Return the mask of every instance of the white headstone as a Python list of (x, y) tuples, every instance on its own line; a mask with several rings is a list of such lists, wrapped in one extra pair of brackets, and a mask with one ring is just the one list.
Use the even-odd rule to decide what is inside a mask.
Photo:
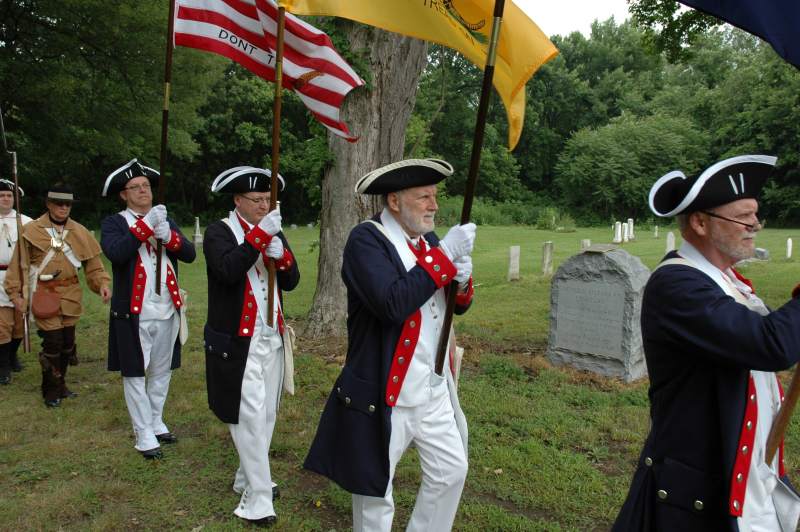
[(509, 281), (514, 281), (519, 280), (520, 276), (520, 246), (511, 246), (509, 249), (509, 267), (507, 279)]
[(193, 237), (193, 241), (195, 245), (199, 245), (203, 243), (203, 238), (202, 234), (200, 230), (200, 224), (199, 217), (195, 217), (195, 227)]
[(312, 223), (308, 223), (307, 226), (307, 228), (313, 228), (314, 226), (314, 224)]
[(297, 229), (297, 225), (295, 224), (291, 224), (290, 227), (292, 229)]
[(675, 250), (675, 237), (674, 232), (670, 231), (667, 233), (666, 240), (666, 253)]
[(659, 228), (656, 224), (654, 227), (654, 238), (656, 238), (657, 240), (659, 233)]
[(614, 226), (614, 236), (612, 242), (616, 244), (622, 243), (622, 226), (621, 222), (616, 222)]
[(793, 246), (793, 242), (792, 238), (787, 238), (786, 249), (786, 256), (787, 260), (792, 258)]
[(630, 241), (635, 240), (634, 229), (634, 221), (631, 217), (627, 220), (628, 226), (628, 237)]
[(621, 224), (622, 226), (622, 242), (625, 243), (629, 242), (630, 238), (629, 237), (629, 227), (627, 222)]
[(553, 254), (554, 246), (552, 241), (546, 241), (543, 245), (542, 268), (543, 275), (548, 276), (553, 274)]
[(582, 239), (581, 244), (581, 249), (582, 251), (587, 249), (587, 248), (591, 247), (591, 240), (589, 239)]

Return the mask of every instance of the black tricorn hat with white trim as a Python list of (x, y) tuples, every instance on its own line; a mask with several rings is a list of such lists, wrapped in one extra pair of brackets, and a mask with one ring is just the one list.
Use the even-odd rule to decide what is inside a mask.
[[(239, 194), (251, 192), (269, 192), (271, 189), (271, 170), (248, 166), (238, 166), (224, 171), (217, 176), (212, 183), (211, 187), (211, 191), (217, 193), (228, 193)], [(282, 191), (285, 187), (285, 182), (282, 176), (278, 174), (277, 178), (279, 185), (279, 190)]]
[[(0, 179), (0, 191), (9, 191), (14, 192), (15, 188), (14, 182), (7, 179)], [(24, 196), (24, 190), (19, 186), (19, 193), (21, 197)]]
[(719, 161), (694, 178), (688, 178), (680, 171), (672, 171), (661, 177), (651, 188), (649, 195), (649, 207), (658, 216), (667, 217), (690, 213), (723, 205), (740, 199), (757, 198), (763, 185), (773, 169), (777, 160), (775, 156), (757, 155), (743, 155)]
[(141, 164), (135, 158), (124, 165), (110, 173), (105, 182), (102, 192), (103, 197), (118, 193), (123, 190), (131, 179), (142, 176), (147, 177), (153, 187), (157, 185), (160, 174), (156, 170)]
[(370, 172), (359, 179), (355, 187), (356, 193), (376, 195), (384, 194), (414, 187), (432, 185), (438, 183), (447, 177), (453, 174), (453, 167), (444, 160), (434, 159), (407, 159), (392, 163)]

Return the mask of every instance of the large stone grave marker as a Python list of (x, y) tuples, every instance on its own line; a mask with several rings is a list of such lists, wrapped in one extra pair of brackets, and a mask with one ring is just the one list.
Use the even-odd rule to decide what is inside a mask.
[(570, 258), (559, 267), (552, 281), (551, 294), (550, 330), (547, 358), (556, 365), (566, 365), (607, 376), (618, 377), (630, 382), (646, 375), (640, 326), (640, 314), (642, 293), (650, 272), (639, 259), (620, 249), (611, 249), (607, 246), (593, 246), (586, 251)]
[(507, 278), (508, 281), (514, 281), (519, 280), (520, 276), (520, 246), (510, 246), (509, 251), (509, 268)]

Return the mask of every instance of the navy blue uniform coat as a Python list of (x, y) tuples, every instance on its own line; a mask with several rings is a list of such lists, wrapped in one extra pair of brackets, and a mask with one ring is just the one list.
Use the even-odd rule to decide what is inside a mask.
[[(116, 213), (105, 218), (101, 224), (101, 249), (112, 264), (113, 280), (113, 289), (110, 307), (108, 371), (120, 371), (123, 377), (145, 377), (144, 361), (139, 334), (139, 315), (130, 313), (131, 296), (135, 267), (139, 256), (138, 250), (142, 242), (131, 233), (127, 220), (120, 214)], [(179, 227), (172, 220), (168, 219), (171, 228), (180, 234), (181, 246), (177, 253), (167, 251), (167, 255), (174, 266), (175, 275), (178, 276), (178, 261), (190, 263), (196, 259), (196, 248), (180, 231)], [(172, 370), (181, 366), (181, 343), (176, 339), (171, 365)]]
[[(744, 416), (750, 370), (775, 371), (787, 369), (798, 361), (800, 350), (800, 300), (794, 299), (764, 318), (728, 296), (711, 278), (694, 267), (670, 264), (655, 271), (646, 285), (642, 305), (641, 325), (650, 383), (649, 390), (651, 425), (628, 496), (614, 526), (613, 531), (679, 531), (683, 532), (738, 531), (737, 520), (728, 510), (731, 477)], [(669, 494), (664, 502), (655, 494), (662, 489)], [(703, 511), (694, 509), (696, 499), (704, 502)], [(654, 461), (651, 467), (645, 463), (646, 457)], [(678, 257), (674, 251), (665, 258)]]
[[(349, 492), (362, 495), (383, 497), (388, 486), (389, 472), (388, 451), (391, 433), (391, 409), (385, 402), (386, 384), (394, 353), (405, 319), (424, 304), (436, 291), (436, 284), (419, 264), (407, 271), (393, 244), (372, 223), (361, 223), (351, 231), (343, 256), (342, 277), (348, 291), (348, 350), (344, 368), (335, 383), (323, 411), (316, 436), (303, 467), (328, 477)], [(433, 232), (423, 235), (431, 247), (437, 246), (440, 239)], [(464, 313), (469, 306), (456, 306), (456, 314)], [(375, 412), (370, 412), (369, 405), (376, 405)], [(344, 397), (350, 397), (351, 403), (345, 404)], [(380, 216), (375, 216), (374, 220), (380, 223)]]
[[(248, 271), (260, 256), (260, 252), (247, 242), (238, 245), (230, 227), (224, 221), (216, 221), (208, 226), (204, 235), (203, 246), (206, 261), (208, 285), (208, 316), (204, 331), (206, 362), (206, 375), (209, 407), (222, 422), (234, 424), (238, 423), (241, 388), (251, 337), (238, 335)], [(280, 297), (281, 291), (289, 291), (297, 287), (300, 277), (296, 258), (288, 270), (278, 271), (276, 276)], [(277, 233), (286, 249), (290, 249), (287, 241), (282, 233)]]

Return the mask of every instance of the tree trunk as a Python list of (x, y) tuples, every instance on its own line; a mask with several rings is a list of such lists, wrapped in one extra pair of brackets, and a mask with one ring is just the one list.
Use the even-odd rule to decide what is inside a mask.
[(367, 80), (367, 87), (359, 89), (348, 98), (343, 108), (342, 118), (360, 138), (357, 143), (349, 143), (329, 132), (328, 144), (335, 157), (335, 164), (326, 171), (323, 179), (320, 233), (320, 249), (316, 290), (306, 329), (303, 334), (313, 337), (345, 334), (347, 307), (346, 290), (340, 276), (343, 249), (350, 231), (355, 225), (376, 213), (381, 207), (380, 197), (357, 195), (354, 191), (355, 181), (370, 171), (403, 157), (406, 127), (414, 106), (419, 77), (427, 61), (427, 46), (425, 42), (363, 25), (348, 22), (346, 31), (353, 51), (368, 57), (372, 78)]

